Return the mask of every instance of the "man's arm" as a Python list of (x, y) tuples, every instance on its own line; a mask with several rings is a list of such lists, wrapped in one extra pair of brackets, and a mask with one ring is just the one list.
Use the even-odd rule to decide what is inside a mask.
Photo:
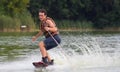
[(49, 24), (50, 27), (45, 27), (45, 30), (48, 31), (54, 32), (57, 31), (57, 27), (56, 26), (51, 20), (47, 20), (46, 23)]
[(42, 31), (39, 31), (36, 35), (32, 37), (32, 41), (34, 41), (40, 36), (43, 34)]

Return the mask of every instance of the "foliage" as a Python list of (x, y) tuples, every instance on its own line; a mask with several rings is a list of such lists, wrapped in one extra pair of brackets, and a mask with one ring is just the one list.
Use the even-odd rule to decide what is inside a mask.
[(20, 31), (20, 27), (21, 25), (25, 25), (29, 27), (29, 31), (33, 31), (34, 28), (35, 30), (35, 24), (31, 16), (31, 15), (27, 10), (28, 5), (29, 1), (30, 0), (9, 0), (11, 1), (5, 0), (0, 0), (0, 31), (2, 31), (7, 32), (5, 31), (9, 32)]
[(1, 8), (0, 6), (1, 11), (4, 11), (4, 15), (5, 14), (12, 16), (13, 16), (24, 11), (28, 5), (27, 5), (29, 2), (29, 0), (9, 0), (11, 1), (5, 0), (0, 0), (0, 4)]
[(26, 13), (22, 14), (17, 16), (19, 17), (12, 17), (4, 15), (0, 16), (0, 31), (9, 32), (15, 32), (15, 31), (19, 32), (20, 31), (20, 27), (21, 25), (25, 25), (29, 27), (27, 31), (33, 31), (35, 28), (35, 24), (30, 14), (29, 13)]
[[(33, 22), (39, 23), (38, 14), (39, 9), (43, 8), (47, 10), (49, 16), (58, 21), (59, 19), (60, 21), (56, 23), (59, 23), (64, 24), (64, 25), (60, 27), (65, 28), (67, 28), (63, 26), (71, 27), (71, 28), (76, 26), (77, 28), (80, 27), (80, 28), (84, 26), (85, 28), (88, 27), (92, 28), (92, 27), (101, 29), (109, 27), (120, 27), (120, 0), (61, 0), (41, 0), (9, 0), (11, 1), (5, 0), (0, 0), (0, 31), (5, 29), (6, 29), (6, 27), (9, 32), (8, 28), (13, 28), (15, 31), (21, 25), (29, 25), (30, 29), (33, 28), (35, 28), (34, 24), (36, 24)], [(31, 13), (33, 18), (34, 18), (34, 21), (31, 17), (30, 13)], [(74, 26), (71, 25), (74, 23)], [(28, 8), (29, 12), (27, 10)], [(88, 22), (88, 26), (87, 24)], [(4, 26), (4, 29), (3, 28)]]
[(69, 20), (86, 21), (90, 21), (94, 23), (94, 25), (92, 25), (96, 28), (102, 28), (115, 26), (118, 27), (118, 26), (120, 27), (120, 0), (61, 0), (63, 1), (59, 0), (47, 0), (49, 1), (43, 0), (30, 0), (29, 8), (28, 8), (34, 18), (37, 23), (38, 19), (37, 21), (38, 17), (38, 10), (42, 8), (45, 8), (48, 12), (48, 16), (55, 18), (53, 19), (62, 20)]
[(93, 27), (93, 23), (85, 21), (80, 21), (82, 22), (78, 21), (76, 21), (70, 20), (72, 21), (68, 20), (63, 20), (61, 21), (57, 20), (55, 21), (57, 25), (60, 29), (68, 29), (72, 30), (73, 28), (73, 30), (82, 29), (80, 30), (85, 29), (92, 28)]

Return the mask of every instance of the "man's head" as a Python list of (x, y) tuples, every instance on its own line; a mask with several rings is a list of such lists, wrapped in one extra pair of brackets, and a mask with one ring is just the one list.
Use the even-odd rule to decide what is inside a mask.
[(42, 21), (47, 17), (47, 13), (45, 9), (40, 9), (39, 12), (39, 19)]

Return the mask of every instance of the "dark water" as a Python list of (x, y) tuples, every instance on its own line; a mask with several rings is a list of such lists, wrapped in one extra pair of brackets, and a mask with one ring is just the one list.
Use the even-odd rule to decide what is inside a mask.
[(40, 41), (44, 39), (44, 37), (40, 37), (37, 41), (33, 42), (31, 40), (31, 36), (19, 36), (21, 37), (9, 36), (5, 37), (1, 36), (0, 39), (0, 72), (40, 72), (68, 72), (66, 71), (73, 72), (120, 72), (120, 34), (100, 34), (96, 35), (84, 34), (85, 35), (78, 34), (76, 35), (69, 34), (65, 35), (61, 35), (62, 41), (60, 47), (57, 47), (47, 52), (49, 52), (49, 53), (55, 61), (55, 65), (47, 67), (46, 69), (39, 69), (41, 68), (36, 69), (32, 64), (32, 62), (41, 60), (41, 55), (39, 51), (39, 47), (37, 46), (39, 42)]

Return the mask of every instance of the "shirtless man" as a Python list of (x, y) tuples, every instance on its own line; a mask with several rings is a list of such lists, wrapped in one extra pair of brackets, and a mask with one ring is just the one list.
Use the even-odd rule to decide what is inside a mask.
[[(49, 64), (53, 64), (53, 61), (49, 55), (47, 51), (48, 50), (49, 50), (57, 46), (58, 44), (53, 40), (55, 39), (59, 44), (61, 41), (61, 40), (59, 36), (58, 28), (57, 28), (55, 23), (53, 19), (49, 17), (47, 17), (47, 13), (45, 9), (40, 9), (39, 12), (39, 18), (41, 22), (40, 25), (40, 31), (38, 33), (38, 35), (37, 33), (34, 37), (33, 35), (32, 41), (35, 41), (39, 36), (44, 35), (45, 36), (45, 40), (44, 40), (38, 43), (40, 44), (38, 44), (39, 46), (42, 57), (42, 62), (48, 65)], [(54, 39), (50, 36), (52, 35), (54, 38)]]

